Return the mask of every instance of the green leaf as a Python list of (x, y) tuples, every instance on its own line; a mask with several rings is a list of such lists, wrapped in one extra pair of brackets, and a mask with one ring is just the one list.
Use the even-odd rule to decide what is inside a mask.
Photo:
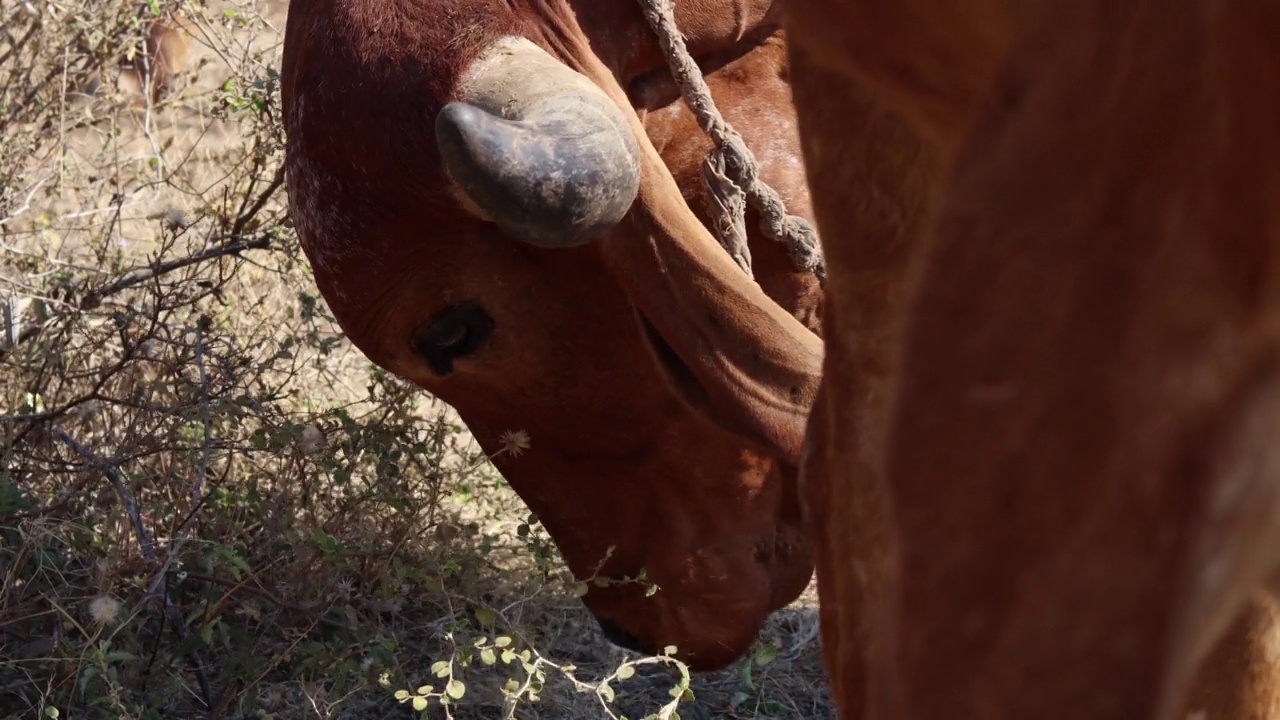
[(762, 666), (766, 665), (774, 661), (779, 656), (779, 649), (771, 645), (764, 645), (759, 648), (755, 654), (754, 658), (755, 664)]
[(615, 693), (609, 684), (606, 682), (600, 685), (597, 689), (597, 694), (607, 703), (612, 703), (615, 698)]
[(420, 695), (426, 695), (430, 694), (434, 691), (434, 687), (431, 685), (424, 685), (417, 688), (416, 693)]
[(413, 708), (417, 711), (422, 711), (426, 709), (428, 704), (428, 698), (420, 696), (414, 696), (412, 703)]
[(624, 665), (619, 667), (616, 673), (616, 677), (620, 680), (625, 680), (634, 676), (635, 672), (635, 667), (631, 665)]
[(410, 693), (406, 690), (400, 689), (402, 690), (397, 690), (394, 694), (395, 699), (401, 702), (406, 701), (409, 697)]
[(482, 607), (475, 610), (475, 616), (482, 627), (493, 627), (496, 620), (496, 614), (492, 609)]
[(496, 661), (494, 650), (489, 648), (486, 648), (481, 651), (480, 655), (482, 662), (486, 665), (493, 665)]
[(234, 577), (238, 580), (241, 576), (241, 572), (250, 574), (252, 570), (246, 561), (231, 547), (222, 547), (219, 553), (223, 558), (229, 562), (232, 567)]
[(502, 662), (508, 664), (515, 660), (517, 656), (513, 650), (509, 649), (506, 649), (501, 653), (500, 658)]
[(503, 648), (507, 647), (511, 644), (512, 640), (509, 636), (499, 636), (495, 638), (494, 643), (496, 647)]
[(446, 677), (450, 672), (450, 661), (441, 660), (434, 663), (431, 667), (431, 672), (437, 677)]
[(448, 696), (454, 699), (460, 699), (465, 695), (466, 688), (464, 683), (456, 679), (451, 679), (446, 686), (445, 691)]

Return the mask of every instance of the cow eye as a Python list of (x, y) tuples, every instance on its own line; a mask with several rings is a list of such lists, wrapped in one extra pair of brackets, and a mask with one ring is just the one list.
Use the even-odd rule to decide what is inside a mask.
[(425, 360), (432, 371), (441, 376), (449, 375), (453, 370), (455, 360), (472, 355), (479, 349), (492, 333), (493, 320), (479, 304), (469, 301), (450, 306), (438, 312), (412, 339), (413, 347)]

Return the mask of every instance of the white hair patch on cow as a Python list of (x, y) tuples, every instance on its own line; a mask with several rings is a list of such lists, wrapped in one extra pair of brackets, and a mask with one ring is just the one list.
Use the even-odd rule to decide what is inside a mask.
[[(344, 174), (319, 167), (310, 154), (295, 151), (289, 154), (285, 168), (289, 208), (301, 245), (315, 270), (328, 274), (339, 273), (342, 265), (361, 255), (369, 254), (359, 241), (358, 229), (350, 222), (351, 212), (367, 205), (366, 195), (355, 191), (351, 184), (343, 181)], [(288, 132), (295, 137), (304, 137), (305, 118), (309, 112), (310, 102), (305, 92), (295, 97)], [(332, 286), (332, 292), (340, 299), (347, 299), (343, 283)], [(359, 168), (364, 183), (372, 187), (367, 168)], [(340, 197), (344, 203), (335, 202)]]

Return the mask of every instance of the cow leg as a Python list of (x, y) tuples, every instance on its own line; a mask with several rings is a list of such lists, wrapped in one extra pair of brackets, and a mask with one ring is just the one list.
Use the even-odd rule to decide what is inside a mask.
[(1198, 670), (1178, 718), (1189, 720), (1211, 720), (1218, 718), (1233, 720), (1272, 720), (1280, 716), (1280, 606), (1274, 597), (1261, 591), (1251, 596), (1242, 611), (1219, 639)]
[[(986, 90), (997, 67), (1024, 24), (1041, 5), (1041, 0), (794, 0), (787, 4), (787, 26), (792, 46), (802, 48), (813, 64), (830, 69), (866, 87), (881, 101), (899, 112), (928, 138), (949, 150), (967, 125), (976, 98)], [(803, 115), (807, 106), (798, 106)]]
[[(824, 389), (811, 415), (802, 478), (802, 500), (806, 509), (806, 526), (815, 549), (825, 664), (838, 703), (846, 718), (859, 718), (865, 700), (867, 663), (880, 596), (888, 534), (887, 498), (881, 473), (883, 438), (898, 329), (911, 262), (927, 222), (930, 193), (938, 178), (937, 157), (909, 123), (876, 103), (864, 89), (843, 81), (834, 71), (814, 65), (809, 55), (792, 49), (792, 88), (800, 114), (801, 139), (809, 185), (831, 275), (826, 286)], [(836, 126), (839, 133), (822, 132)]]
[[(874, 644), (887, 681), (886, 705), (873, 718), (1173, 718), (1195, 671), (1275, 564), (1280, 532), (1280, 384), (1276, 319), (1280, 314), (1280, 229), (1271, 208), (1280, 156), (1272, 119), (1280, 115), (1280, 81), (1249, 69), (1279, 61), (1273, 9), (1241, 0), (1222, 3), (1088, 0), (1057, 3), (1015, 51), (958, 157), (910, 314), (886, 463), (895, 533), (887, 583), (893, 611)], [(1246, 615), (1239, 639), (1218, 646), (1246, 665), (1269, 650)]]
[[(914, 120), (946, 152), (963, 131), (969, 115), (969, 101), (981, 94), (985, 78), (1009, 43), (1011, 32), (1026, 14), (1011, 3), (988, 3), (985, 10), (975, 11), (970, 3), (964, 6), (969, 18), (949, 19), (942, 13), (916, 12), (911, 1), (891, 4), (898, 14), (877, 10), (875, 2), (828, 3), (820, 0), (792, 3), (788, 27), (793, 58), (793, 80), (815, 202), (815, 209), (826, 245), (832, 288), (838, 294), (843, 284), (869, 268), (881, 267), (867, 262), (854, 251), (843, 252), (843, 245), (856, 245), (858, 236), (844, 229), (859, 220), (861, 190), (842, 175), (842, 169), (858, 163), (856, 134), (842, 120), (859, 102), (850, 100), (851, 84), (865, 82), (880, 97)], [(868, 632), (869, 600), (884, 593), (885, 581), (875, 570), (890, 571), (886, 558), (878, 566), (864, 562), (869, 547), (885, 546), (885, 521), (875, 516), (875, 509), (888, 506), (874, 468), (879, 468), (873, 452), (866, 451), (874, 422), (864, 385), (873, 377), (863, 356), (845, 347), (868, 327), (850, 321), (843, 328), (840, 319), (854, 316), (869, 304), (846, 290), (844, 296), (828, 297), (826, 386), (810, 423), (810, 445), (806, 462), (809, 507), (816, 547), (827, 667), (844, 717), (862, 717), (865, 708), (868, 659), (882, 651), (882, 643)], [(917, 651), (924, 657), (935, 651), (929, 642), (931, 630), (940, 639), (948, 636), (948, 623), (968, 634), (993, 634), (992, 643), (1002, 643), (1005, 656), (985, 667), (980, 654), (958, 653), (951, 659), (950, 671), (918, 674), (916, 686), (898, 676), (900, 687), (912, 687), (916, 693), (955, 700), (958, 706), (963, 698), (986, 709), (973, 712), (984, 717), (1017, 717), (1012, 698), (1004, 691), (1019, 684), (1013, 678), (1019, 670), (1014, 653), (1021, 642), (1027, 657), (1052, 651), (1061, 634), (1072, 630), (1071, 592), (1062, 591), (1061, 598), (1045, 604), (1043, 610), (1052, 631), (1019, 635), (1021, 631), (1005, 632), (1003, 641), (998, 628), (984, 627), (990, 618), (977, 611), (966, 617), (944, 612), (941, 616), (948, 619), (926, 631), (899, 617), (901, 633), (914, 634), (922, 646)], [(1204, 712), (1204, 718), (1267, 717), (1272, 704), (1270, 685), (1275, 682), (1270, 632), (1275, 623), (1274, 607), (1266, 600), (1252, 599), (1213, 647), (1185, 703), (1189, 712)], [(1168, 624), (1187, 623), (1190, 629), (1181, 632), (1196, 637), (1193, 645), (1211, 642), (1217, 632), (1213, 626), (1230, 617), (1237, 600), (1217, 596), (1217, 620), (1208, 623), (1194, 618), (1174, 621), (1167, 595), (1162, 590), (1144, 600), (1113, 598), (1112, 613), (1126, 601), (1140, 615), (1145, 605), (1163, 616), (1154, 631), (1147, 627), (1147, 641), (1135, 637), (1144, 618), (1136, 618), (1130, 633), (1122, 626), (1111, 639), (1117, 646), (1115, 653), (1099, 647), (1106, 644), (1106, 632), (1094, 627), (1082, 631), (1096, 634), (1090, 639), (1066, 638), (1074, 646), (1057, 650), (1061, 656), (1055, 669), (1053, 661), (1041, 660), (1045, 672), (1060, 674), (1058, 687), (1043, 694), (1047, 705), (1062, 693), (1071, 693), (1067, 686), (1075, 685), (1076, 697), (1051, 711), (1025, 715), (1036, 717), (1071, 716), (1070, 709), (1096, 709), (1102, 716), (1127, 717), (1116, 703), (1125, 703), (1124, 693), (1108, 698), (1108, 691), (1115, 688), (1116, 677), (1108, 678), (1105, 670), (1091, 675), (1092, 684), (1081, 669), (1104, 658), (1133, 670), (1132, 652), (1154, 651), (1138, 647), (1152, 639), (1169, 636)], [(952, 323), (950, 345), (936, 346), (937, 362), (946, 364), (958, 350), (977, 344), (956, 309), (964, 303), (977, 303), (987, 293), (992, 301), (985, 305), (999, 324), (1011, 322), (1010, 311), (1035, 296), (1035, 293), (992, 288), (993, 281), (1017, 270), (1015, 250), (1001, 263), (999, 253), (993, 253), (994, 262), (982, 273), (973, 276), (976, 284), (963, 299), (937, 292), (920, 313), (934, 313)], [(1033, 143), (1005, 155), (1005, 163), (1021, 157), (1032, 163), (1039, 163), (1043, 172), (1056, 173), (1066, 180), (1053, 189), (1040, 188), (1039, 195), (1065, 200), (1067, 216), (1099, 202), (1097, 190), (1064, 171), (1057, 162), (1080, 152), (1091, 152), (1092, 163), (1122, 163), (1129, 158), (1125, 147), (1145, 147), (1141, 142), (1088, 150), (1088, 143), (1059, 142), (1060, 155), (1047, 155), (1041, 145)], [(1143, 498), (1144, 502), (1128, 505), (1156, 544), (1184, 539), (1197, 533), (1187, 497), (1177, 498), (1176, 480), (1164, 469), (1163, 487), (1166, 497)], [(1123, 472), (1092, 476), (1074, 499), (1065, 503), (1054, 499), (1071, 485), (1072, 467), (1064, 466), (1055, 470), (1060, 479), (1058, 487), (1037, 498), (1023, 493), (1021, 500), (1026, 503), (1022, 532), (1053, 536), (1047, 527), (1035, 527), (1048, 507), (1054, 511), (1075, 510), (1079, 521), (1080, 504), (1088, 507), (1089, 487), (1114, 490), (1125, 486)], [(969, 472), (938, 469), (941, 463), (934, 463), (934, 471), (920, 474), (938, 484), (951, 483), (955, 487), (955, 496), (929, 499), (935, 504), (951, 503), (973, 515), (975, 522), (992, 521), (993, 527), (987, 529), (993, 536), (1008, 528), (1010, 516), (1016, 520), (1021, 510), (1016, 504), (999, 504), (976, 513), (971, 501), (966, 508), (967, 480), (973, 480), (973, 490), (983, 490), (981, 479), (990, 469), (968, 467)], [(1086, 539), (1062, 539), (1067, 551), (1080, 554), (1085, 567), (1094, 563), (1092, 579), (1087, 573), (1076, 576), (1085, 585), (1105, 579), (1095, 573), (1124, 578), (1126, 561), (1141, 568), (1144, 553), (1133, 548), (1111, 548), (1095, 538), (1091, 548), (1085, 548)], [(948, 421), (957, 427), (967, 425), (975, 433), (1008, 433), (1020, 429), (1026, 418), (1007, 417), (995, 425), (986, 425), (974, 419), (972, 412), (963, 417), (939, 407), (937, 394), (921, 390), (908, 396), (902, 415), (941, 415), (935, 427), (945, 428)], [(1012, 384), (974, 379), (965, 402), (972, 405), (1026, 402), (1025, 389)], [(1056, 339), (1046, 356), (1077, 354), (1106, 329), (1108, 309), (1105, 302), (1093, 310), (1100, 313), (1100, 323), (1086, 323), (1073, 331), (1078, 335)], [(1106, 124), (1112, 117), (1130, 119), (1137, 126), (1152, 128), (1164, 125), (1164, 117), (1138, 117), (1123, 103), (1098, 113), (1102, 126), (1080, 133), (1084, 137), (1106, 137)], [(1161, 559), (1151, 558), (1148, 564), (1164, 564), (1160, 570), (1143, 575), (1147, 589), (1167, 587), (1171, 577), (1196, 571), (1179, 566), (1177, 547)], [(991, 193), (984, 203), (970, 202), (971, 206), (1010, 214), (1021, 212), (1036, 222), (1035, 212), (1028, 209), (1014, 193)], [(954, 678), (967, 682), (985, 673), (996, 684), (1003, 676), (1005, 689), (983, 695), (970, 685), (968, 691), (949, 694), (937, 687)], [(1129, 685), (1129, 701), (1147, 691), (1146, 703), (1154, 703), (1153, 694), (1177, 693), (1177, 680), (1165, 682), (1172, 690), (1159, 691), (1162, 682), (1149, 676)], [(941, 524), (916, 518), (926, 537), (916, 548), (936, 543), (944, 551), (960, 540), (935, 531)], [(1015, 106), (1024, 99), (1020, 97), (1027, 84), (1043, 74), (1043, 69), (1027, 69), (1025, 81), (1008, 83), (1000, 100)], [(1081, 31), (1066, 42), (1091, 51), (1102, 35), (1094, 30), (1111, 28), (1107, 20), (1093, 19), (1097, 26)], [(1210, 309), (1222, 299), (1210, 296), (1186, 299), (1186, 319)], [(1121, 385), (1131, 379), (1140, 384), (1153, 378), (1150, 367), (1144, 371), (1131, 366), (1112, 379)], [(1006, 555), (1017, 557), (1017, 552), (998, 542), (984, 549), (999, 574), (999, 564)], [(981, 446), (981, 436), (971, 446), (967, 441), (955, 444), (958, 462), (963, 471), (966, 461), (981, 464), (981, 458), (965, 454), (972, 447)], [(1198, 364), (1205, 375), (1229, 386), (1230, 380), (1215, 368), (1211, 351)], [(1057, 300), (1049, 300), (1036, 311), (1044, 316), (1025, 319), (1028, 328), (1050, 320)], [(1256, 269), (1269, 267), (1269, 255), (1236, 253), (1244, 262), (1233, 270), (1252, 263)], [(903, 442), (901, 453), (932, 453), (927, 434), (917, 442)], [(1176, 307), (1180, 278), (1165, 278), (1162, 296), (1154, 301), (1173, 299)], [(1059, 126), (1068, 126), (1080, 119), (1072, 114), (1072, 103), (1062, 103), (1055, 118)], [(1213, 472), (1188, 483), (1190, 495), (1206, 493), (1205, 487), (1214, 485)], [(1079, 397), (1082, 404), (1099, 401), (1098, 394), (1108, 392), (1102, 383), (1087, 387)], [(1136, 265), (1138, 272), (1119, 271), (1122, 280), (1126, 275), (1160, 278), (1159, 267)], [(1092, 80), (1071, 80), (1086, 95), (1098, 95), (1101, 83)], [(1131, 418), (1137, 424), (1154, 423), (1161, 412), (1159, 405), (1149, 406), (1145, 422), (1139, 414)], [(1145, 109), (1159, 111), (1177, 118), (1181, 112), (1174, 103), (1148, 105)], [(1219, 339), (1250, 336), (1252, 329), (1223, 327)], [(1139, 664), (1149, 669), (1162, 663), (1162, 655), (1158, 648)], [(1113, 376), (1126, 364), (1126, 358), (1102, 359)], [(1021, 350), (1016, 333), (1009, 337), (1009, 348), (992, 348), (990, 354)], [(1195, 380), (1197, 362), (1189, 359), (1181, 369), (1183, 378)], [(1178, 313), (1171, 310), (1162, 319), (1155, 313), (1142, 318), (1143, 324), (1156, 325)], [(1205, 347), (1212, 346), (1212, 317), (1209, 328), (1198, 328)], [(934, 706), (942, 716), (961, 716), (944, 701)], [(1110, 450), (1118, 450), (1136, 437), (1112, 437)], [(1204, 71), (1191, 73), (1170, 68), (1168, 76), (1202, 78)], [(992, 23), (988, 9), (998, 14), (1010, 9), (1009, 20)], [(938, 260), (937, 278), (958, 270)], [(1141, 476), (1163, 473), (1159, 467), (1133, 468)], [(1106, 282), (1095, 283), (1092, 291), (1104, 297), (1110, 292)], [(1034, 682), (1024, 684), (1025, 694), (1031, 695), (1045, 688)], [(1097, 97), (1082, 97), (1074, 101), (1076, 108), (1088, 107)], [(1264, 244), (1270, 240), (1265, 228), (1252, 230)], [(937, 590), (937, 603), (947, 603), (952, 595)], [(985, 315), (981, 311), (966, 316), (980, 325)], [(1131, 97), (1125, 90), (1113, 93), (1109, 101)], [(1033, 456), (1019, 460), (1033, 466), (1045, 462)], [(981, 569), (982, 551), (973, 553), (976, 571)], [(901, 537), (909, 541), (915, 525), (908, 524)], [(1096, 511), (1083, 522), (1104, 523)], [(1071, 411), (1072, 399), (1064, 392), (1059, 398)], [(1051, 226), (1061, 218), (1042, 216), (1039, 220)], [(983, 583), (971, 581), (966, 584), (980, 594)], [(1165, 369), (1176, 372), (1178, 363), (1172, 357)], [(1071, 651), (1077, 652), (1077, 668), (1070, 667)], [(1195, 427), (1195, 419), (1184, 417), (1181, 420), (1188, 427)], [(1184, 662), (1194, 662), (1195, 653), (1183, 653)], [(1166, 57), (1185, 59), (1189, 54), (1176, 52)], [(954, 572), (964, 574), (964, 564), (953, 564)], [(1247, 580), (1235, 583), (1237, 592), (1248, 586)], [(1129, 522), (1129, 518), (1112, 517), (1113, 524)], [(1102, 227), (1116, 218), (1096, 218)], [(1098, 503), (1110, 498), (1105, 491), (1098, 495)], [(1196, 261), (1184, 257), (1184, 270)], [(1267, 111), (1254, 113), (1257, 117), (1272, 117)], [(1239, 238), (1249, 230), (1232, 238), (1239, 250)], [(1251, 286), (1248, 281), (1236, 284), (1240, 289)], [(1086, 624), (1096, 624), (1101, 618), (1089, 618)], [(921, 357), (927, 361), (930, 353), (919, 350)], [(1142, 51), (1134, 49), (1132, 56), (1142, 58)], [(1148, 50), (1147, 58), (1163, 57)], [(1123, 188), (1109, 190), (1123, 197)], [(1034, 596), (1050, 591), (1038, 587)], [(1044, 44), (1046, 35), (1032, 42)], [(1257, 27), (1267, 27), (1265, 22), (1255, 21)], [(935, 327), (927, 332), (947, 333)], [(1184, 454), (1194, 457), (1196, 447)], [(880, 327), (891, 327), (891, 322), (881, 322)], [(919, 489), (927, 496), (928, 484)], [(802, 62), (807, 55), (818, 59)], [(1270, 187), (1265, 181), (1255, 187)], [(1212, 405), (1212, 399), (1204, 399), (1206, 405)], [(1020, 180), (1013, 174), (1012, 185)], [(983, 228), (994, 232), (1003, 228)], [(1167, 527), (1161, 527), (1160, 520), (1166, 521)]]

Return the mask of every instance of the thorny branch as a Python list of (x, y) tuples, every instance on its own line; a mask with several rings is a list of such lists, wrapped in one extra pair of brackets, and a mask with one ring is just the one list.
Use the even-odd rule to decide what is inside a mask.
[(198, 510), (204, 505), (203, 485), (207, 475), (212, 447), (211, 425), (208, 413), (209, 390), (207, 373), (204, 362), (205, 341), (203, 337), (198, 337), (195, 344), (195, 363), (198, 369), (200, 384), (200, 402), (203, 424), (203, 441), (200, 462), (193, 479), (190, 492), (191, 502), (191, 509), (175, 533), (175, 538), (171, 544), (163, 565), (152, 582), (147, 592), (152, 593), (163, 587), (168, 570), (177, 559), (188, 538), (187, 531)]
[[(126, 510), (144, 556), (154, 568), (157, 563), (154, 541), (147, 532), (134, 498), (121, 476), (117, 466), (99, 457), (91, 450), (60, 429), (54, 429), (54, 435), (75, 452), (103, 471), (113, 486)], [(179, 611), (172, 599), (165, 580), (168, 567), (174, 556), (172, 550), (165, 565), (160, 568), (151, 587), (161, 596), (165, 616), (180, 642), (185, 644), (188, 638), (187, 629)], [(207, 675), (204, 670), (205, 664), (198, 649), (192, 647), (190, 658), (206, 706), (212, 706), (213, 694)]]
[(0, 219), (0, 227), (15, 219), (30, 209), (33, 198), (40, 189), (50, 178), (48, 175), (37, 180), (28, 191), (20, 206), (14, 210), (7, 216)]
[[(231, 229), (230, 235), (234, 237), (240, 235), (251, 220), (257, 216), (276, 191), (283, 185), (285, 173), (285, 164), (279, 164), (273, 177), (267, 186), (247, 208), (242, 209), (235, 221)], [(251, 176), (251, 183), (257, 178), (257, 171), (259, 169), (256, 165)]]
[[(203, 262), (230, 255), (237, 255), (246, 250), (267, 249), (272, 246), (273, 237), (268, 231), (249, 239), (234, 240), (218, 245), (213, 245), (191, 255), (133, 269), (115, 280), (86, 293), (77, 306), (79, 310), (91, 310), (100, 305), (106, 298), (166, 274)], [(29, 325), (16, 334), (15, 342), (8, 348), (0, 347), (0, 359), (4, 359), (17, 345), (32, 340), (44, 330), (42, 325)], [(218, 241), (230, 236), (212, 238)]]
[(273, 238), (268, 234), (264, 233), (255, 238), (246, 240), (237, 240), (209, 247), (191, 255), (131, 270), (116, 280), (88, 293), (80, 303), (80, 308), (86, 310), (95, 308), (105, 298), (152, 279), (195, 264), (220, 257), (237, 254), (245, 250), (254, 249), (264, 249), (270, 247)]
[(156, 559), (154, 543), (142, 522), (136, 501), (121, 477), (118, 468), (100, 458), (91, 450), (80, 443), (60, 429), (54, 429), (54, 435), (76, 453), (102, 470), (116, 491), (129, 517), (144, 556), (154, 565)]

